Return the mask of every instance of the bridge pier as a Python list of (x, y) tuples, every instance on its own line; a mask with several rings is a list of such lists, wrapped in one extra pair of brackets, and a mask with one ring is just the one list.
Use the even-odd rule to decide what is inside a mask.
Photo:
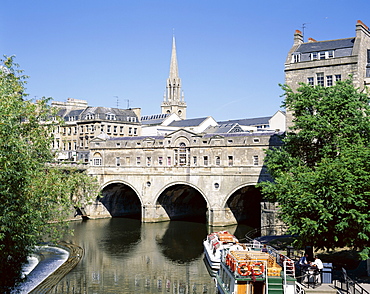
[(213, 226), (225, 226), (234, 225), (238, 223), (233, 214), (230, 208), (209, 208), (207, 214), (207, 219), (208, 225)]

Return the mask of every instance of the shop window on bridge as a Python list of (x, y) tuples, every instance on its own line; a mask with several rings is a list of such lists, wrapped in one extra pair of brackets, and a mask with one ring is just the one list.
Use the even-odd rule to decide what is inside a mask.
[(216, 156), (215, 159), (215, 163), (218, 167), (220, 164), (220, 156)]
[(182, 142), (182, 143), (179, 144), (179, 148), (175, 149), (175, 164), (179, 166), (184, 166), (189, 165), (189, 161), (190, 149), (186, 147), (186, 144)]
[(208, 166), (208, 156), (204, 156), (203, 158), (203, 162), (204, 166)]
[(161, 157), (158, 157), (158, 163), (161, 167), (163, 164), (163, 157), (159, 156)]
[(167, 157), (167, 165), (170, 166), (171, 166), (172, 162), (171, 161), (171, 157)]
[(102, 164), (102, 158), (100, 153), (96, 152), (93, 156), (93, 165), (96, 166), (101, 166)]

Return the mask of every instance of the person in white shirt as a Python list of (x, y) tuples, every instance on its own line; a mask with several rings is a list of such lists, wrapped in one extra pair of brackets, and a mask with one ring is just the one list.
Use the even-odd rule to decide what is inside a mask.
[(316, 261), (312, 262), (311, 266), (313, 266), (317, 268), (317, 269), (321, 271), (323, 269), (323, 265), (322, 261), (317, 257), (319, 256), (315, 256), (315, 260)]

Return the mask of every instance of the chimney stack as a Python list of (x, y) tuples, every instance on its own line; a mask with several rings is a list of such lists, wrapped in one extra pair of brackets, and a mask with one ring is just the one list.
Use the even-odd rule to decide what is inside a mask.
[(301, 31), (300, 30), (296, 30), (294, 36), (294, 45), (299, 45), (303, 43), (303, 35)]

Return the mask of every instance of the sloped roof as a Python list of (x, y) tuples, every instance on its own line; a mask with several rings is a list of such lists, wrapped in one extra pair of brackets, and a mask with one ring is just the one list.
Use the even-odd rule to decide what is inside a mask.
[(205, 118), (186, 119), (177, 121), (173, 121), (173, 122), (169, 124), (169, 126), (182, 127), (189, 127), (198, 126), (205, 121), (208, 117), (203, 117)]
[(237, 119), (233, 120), (223, 121), (218, 122), (219, 125), (237, 124), (241, 125), (250, 126), (258, 125), (269, 124), (269, 120), (271, 119), (271, 116), (267, 116), (269, 117), (264, 117), (245, 119)]
[(143, 125), (158, 125), (162, 124), (165, 119), (171, 115), (169, 114), (156, 114), (152, 115), (142, 116), (140, 120)]
[(215, 134), (222, 133), (230, 133), (234, 132), (237, 133), (244, 132), (242, 128), (236, 123), (232, 124), (223, 124), (216, 126), (210, 126), (203, 132), (207, 133), (211, 133)]
[(352, 48), (354, 45), (355, 38), (345, 38), (347, 39), (343, 39), (324, 41), (308, 42), (300, 45), (295, 52), (305, 53), (314, 52), (333, 50), (337, 49), (348, 48)]

